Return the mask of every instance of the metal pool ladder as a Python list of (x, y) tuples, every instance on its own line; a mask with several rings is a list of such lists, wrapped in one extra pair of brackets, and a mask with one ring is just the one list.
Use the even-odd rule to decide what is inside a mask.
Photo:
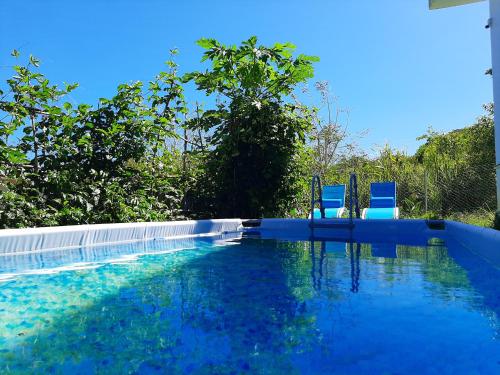
[(353, 207), (355, 211), (356, 218), (360, 218), (359, 200), (358, 193), (357, 181), (357, 177), (355, 173), (351, 173), (350, 177), (349, 190), (349, 212), (350, 220), (353, 225)]
[[(349, 218), (347, 222), (345, 219), (339, 219), (332, 223), (321, 223), (314, 219), (314, 209), (316, 204), (319, 203), (320, 207), (321, 219), (325, 219), (325, 215), (322, 198), (322, 186), (320, 176), (316, 175), (313, 176), (311, 184), (311, 200), (310, 223), (309, 225), (311, 229), (318, 228), (346, 228), (344, 227), (353, 228), (354, 226), (354, 214), (356, 218), (360, 218), (360, 214), (358, 194), (357, 183), (357, 177), (355, 173), (351, 173), (349, 184)], [(318, 193), (320, 197), (316, 198), (316, 190)]]
[[(319, 175), (314, 175), (312, 179), (311, 188), (311, 218), (313, 222), (314, 217), (314, 213), (315, 203), (319, 203), (320, 206), (321, 218), (325, 218), (325, 215), (322, 198), (322, 187), (321, 180)], [(319, 195), (319, 199), (315, 199), (315, 197), (316, 187), (317, 187)]]

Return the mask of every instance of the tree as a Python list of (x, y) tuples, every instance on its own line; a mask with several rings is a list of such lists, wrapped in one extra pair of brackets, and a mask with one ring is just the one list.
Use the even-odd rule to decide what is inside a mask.
[(291, 43), (279, 44), (269, 47), (257, 45), (257, 37), (252, 37), (238, 46), (225, 46), (213, 39), (199, 39), (198, 44), (206, 50), (201, 61), (211, 61), (211, 67), (204, 72), (195, 72), (185, 75), (185, 81), (194, 81), (198, 89), (205, 91), (207, 95), (217, 94), (219, 99), (216, 108), (204, 112), (201, 120), (193, 123), (194, 128), (198, 127), (211, 133), (207, 140), (212, 151), (207, 157), (207, 169), (203, 184), (203, 193), (197, 198), (197, 205), (205, 207), (206, 212), (219, 217), (255, 217), (285, 215), (294, 205), (303, 173), (299, 159), (304, 146), (310, 123), (299, 107), (288, 99), (297, 85), (313, 76), (313, 63), (319, 61), (317, 57), (302, 55), (293, 58), (295, 47)]
[(486, 114), (478, 118), (474, 125), (442, 134), (431, 130), (425, 135), (419, 138), (426, 141), (416, 152), (416, 159), (424, 165), (428, 173), (432, 196), (431, 203), (441, 215), (446, 216), (454, 212), (469, 212), (481, 209), (485, 209), (493, 211), (496, 203), (495, 168), (493, 106), (489, 104), (484, 106)]
[(166, 220), (178, 217), (181, 194), (177, 187), (179, 183), (178, 151), (169, 149), (170, 140), (176, 138), (182, 114), (186, 112), (182, 86), (173, 61), (167, 61), (168, 71), (162, 72), (150, 83), (146, 96), (141, 82), (119, 85), (116, 95), (109, 99), (101, 98), (96, 107), (86, 104), (75, 106), (62, 99), (78, 85), (67, 85), (63, 90), (52, 84), (36, 70), (40, 62), (31, 56), (27, 65), (14, 67), (15, 75), (7, 81), (8, 87), (0, 96), (0, 227), (37, 226), (151, 220)]
[[(343, 159), (349, 159), (359, 152), (358, 148), (353, 136), (348, 132), (349, 118), (349, 111), (339, 105), (337, 97), (332, 96), (328, 81), (320, 81), (315, 83), (315, 89), (320, 93), (321, 97), (322, 106), (311, 111), (313, 123), (310, 136), (311, 140), (310, 146), (312, 147), (314, 164), (312, 168), (314, 174), (320, 175), (323, 181), (332, 180), (332, 168)], [(320, 110), (325, 109), (327, 116), (325, 121), (320, 115)], [(360, 134), (356, 137), (360, 137), (364, 134)]]
[[(37, 224), (50, 216), (46, 209), (40, 209), (44, 204), (47, 192), (44, 184), (48, 178), (47, 170), (52, 166), (60, 151), (57, 139), (58, 135), (67, 123), (68, 103), (61, 103), (66, 95), (77, 87), (77, 84), (66, 84), (63, 89), (51, 84), (44, 75), (35, 71), (41, 63), (38, 59), (30, 55), (26, 65), (14, 65), (14, 76), (7, 80), (7, 88), (0, 91), (0, 226), (24, 226)], [(17, 59), (21, 55), (15, 49), (11, 55)]]

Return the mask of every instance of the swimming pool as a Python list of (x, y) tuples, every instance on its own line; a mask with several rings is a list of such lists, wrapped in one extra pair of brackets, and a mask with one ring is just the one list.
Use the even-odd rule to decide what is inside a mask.
[(0, 371), (18, 373), (163, 373), (346, 374), (374, 373), (479, 374), (500, 374), (499, 268), (471, 252), (453, 239), (419, 235), (407, 240), (359, 235), (354, 239), (306, 239), (262, 231), (219, 235), (171, 240), (160, 239), (131, 243), (5, 255), (0, 257), (0, 356)]

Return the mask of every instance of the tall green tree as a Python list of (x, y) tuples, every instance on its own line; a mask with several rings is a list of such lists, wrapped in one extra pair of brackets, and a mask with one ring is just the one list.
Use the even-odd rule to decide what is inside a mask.
[[(50, 214), (44, 205), (48, 192), (45, 184), (49, 177), (51, 168), (56, 165), (60, 149), (57, 136), (67, 124), (68, 114), (68, 104), (64, 102), (66, 95), (76, 88), (77, 84), (66, 84), (64, 88), (51, 84), (45, 76), (37, 71), (41, 61), (30, 55), (27, 63), (14, 66), (14, 75), (8, 80), (5, 88), (0, 89), (0, 226), (21, 226), (34, 225), (49, 218)], [(21, 56), (15, 49), (11, 55), (17, 59)]]
[(216, 108), (204, 112), (201, 120), (191, 123), (195, 127), (200, 127), (210, 134), (208, 141), (211, 151), (207, 158), (207, 169), (195, 205), (204, 207), (207, 214), (223, 217), (254, 217), (286, 215), (295, 204), (301, 190), (301, 179), (305, 176), (299, 160), (304, 150), (306, 134), (311, 124), (304, 110), (289, 98), (297, 86), (313, 76), (313, 63), (318, 61), (318, 57), (303, 55), (294, 56), (295, 46), (289, 43), (274, 45), (270, 47), (258, 45), (256, 37), (251, 37), (239, 46), (226, 46), (213, 39), (200, 39), (197, 44), (205, 49), (202, 60), (211, 62), (210, 68), (203, 72), (190, 73), (184, 77), (186, 81), (194, 81), (198, 89), (205, 91), (207, 95), (216, 94), (218, 99)]

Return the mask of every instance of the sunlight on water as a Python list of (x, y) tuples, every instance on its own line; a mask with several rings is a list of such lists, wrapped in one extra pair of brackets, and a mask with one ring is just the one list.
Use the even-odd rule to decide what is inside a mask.
[(3, 280), (0, 284), (0, 369), (2, 373), (215, 373), (220, 374), (245, 373), (265, 374), (334, 373), (344, 374), (375, 373), (500, 374), (498, 271), (462, 250), (436, 245), (418, 247), (390, 244), (363, 244), (336, 242), (294, 242), (243, 238), (230, 241), (202, 239), (180, 242), (158, 241), (74, 250), (62, 259), (61, 253), (43, 254), (35, 258), (6, 258), (0, 261)]

